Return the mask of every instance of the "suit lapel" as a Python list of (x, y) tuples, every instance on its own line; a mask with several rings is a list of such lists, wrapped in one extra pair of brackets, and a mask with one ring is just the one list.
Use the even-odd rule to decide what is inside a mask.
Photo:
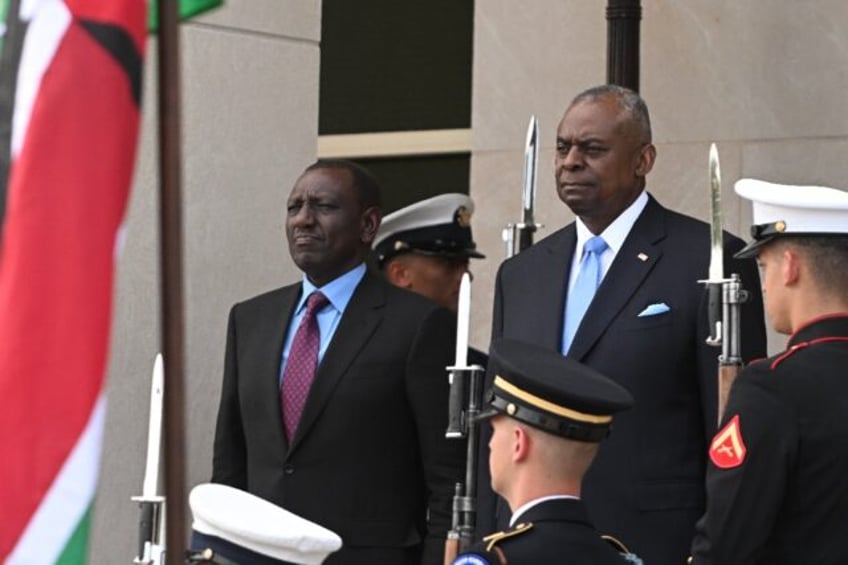
[[(567, 286), (576, 240), (576, 229), (573, 223), (538, 244), (544, 246), (547, 252), (542, 258), (543, 264), (536, 268), (530, 268), (527, 272), (544, 273), (544, 275), (533, 281), (527, 290), (533, 295), (528, 297), (528, 304), (537, 304), (544, 308), (544, 312), (536, 312), (525, 329), (528, 333), (520, 338), (533, 343), (542, 344), (559, 351), (562, 337), (564, 304)], [(550, 315), (549, 309), (555, 306), (559, 315)]]
[(635, 223), (614, 260), (586, 313), (572, 343), (568, 356), (580, 360), (586, 355), (626, 304), (662, 255), (662, 249), (658, 244), (665, 236), (665, 225), (662, 208), (651, 196), (649, 202)]
[(382, 281), (367, 271), (351, 298), (320, 364), (313, 382), (294, 437), (289, 448), (289, 454), (294, 450), (318, 418), (324, 407), (329, 401), (336, 386), (360, 351), (368, 342), (382, 319), (382, 307), (385, 302)]

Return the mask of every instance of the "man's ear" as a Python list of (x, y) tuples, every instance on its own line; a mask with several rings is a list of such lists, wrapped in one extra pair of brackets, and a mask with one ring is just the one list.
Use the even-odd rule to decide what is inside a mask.
[(512, 454), (513, 462), (520, 462), (526, 460), (530, 452), (532, 440), (532, 436), (521, 426), (515, 426), (513, 436), (514, 440)]
[(405, 261), (400, 258), (390, 259), (383, 269), (386, 279), (391, 283), (396, 286), (409, 289), (412, 285), (412, 277), (409, 269)]
[(377, 206), (372, 206), (365, 209), (362, 214), (361, 240), (370, 247), (375, 238), (381, 222), (382, 216), (381, 210)]
[(780, 268), (781, 276), (781, 280), (784, 286), (794, 286), (798, 281), (800, 276), (801, 266), (803, 259), (792, 247), (786, 247), (781, 255), (781, 263)]
[(647, 176), (651, 171), (655, 161), (656, 155), (656, 150), (652, 143), (648, 143), (641, 148), (635, 172), (636, 176), (643, 177)]

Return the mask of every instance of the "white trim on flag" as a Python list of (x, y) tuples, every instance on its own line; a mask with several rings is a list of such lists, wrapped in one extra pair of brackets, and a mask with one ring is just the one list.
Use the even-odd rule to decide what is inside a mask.
[(77, 443), (26, 528), (6, 563), (10, 565), (24, 565), (36, 563), (54, 563), (61, 554), (92, 502), (96, 491), (105, 415), (105, 395), (101, 392), (86, 426)]
[(41, 81), (54, 56), (63, 37), (72, 20), (70, 11), (62, 0), (41, 0), (37, 2), (24, 2), (20, 10), (21, 18), (31, 22), (22, 49), (16, 88), (15, 107), (12, 130), (11, 153), (13, 159), (17, 156), (22, 146)]

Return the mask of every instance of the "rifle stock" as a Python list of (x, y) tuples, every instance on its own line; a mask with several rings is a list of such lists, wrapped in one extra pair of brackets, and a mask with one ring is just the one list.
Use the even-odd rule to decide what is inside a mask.
[(478, 467), (479, 427), (477, 420), (482, 402), (482, 391), (484, 371), (482, 366), (475, 365), (465, 368), (452, 368), (452, 391), (461, 389), (462, 393), (452, 393), (455, 408), (461, 395), (465, 408), (459, 417), (454, 414), (450, 419), (454, 424), (459, 423), (458, 427), (452, 424), (445, 436), (452, 439), (467, 439), (466, 470), (464, 483), (456, 483), (452, 506), (452, 529), (448, 532), (445, 544), (445, 563), (450, 564), (461, 553), (465, 551), (472, 545), (476, 524), (476, 483)]
[(727, 365), (720, 365), (718, 371), (718, 422), (720, 426), (727, 403), (728, 397), (733, 384), (741, 369), (741, 364), (729, 364)]

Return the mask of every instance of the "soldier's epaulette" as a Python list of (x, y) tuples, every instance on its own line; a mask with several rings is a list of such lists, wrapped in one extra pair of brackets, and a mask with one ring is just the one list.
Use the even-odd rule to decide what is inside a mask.
[(605, 534), (600, 537), (620, 554), (623, 559), (629, 563), (641, 565), (644, 564), (642, 560), (628, 549), (625, 544), (613, 536)]
[(601, 534), (601, 538), (614, 548), (614, 549), (620, 553), (629, 553), (629, 549), (619, 540), (613, 536), (606, 534), (602, 535)]
[(488, 535), (483, 538), (483, 542), (486, 543), (486, 550), (491, 551), (494, 546), (502, 540), (520, 535), (528, 531), (533, 528), (533, 524), (530, 521), (525, 523), (520, 523), (509, 530), (499, 532)]
[(848, 338), (840, 336), (834, 336), (832, 337), (823, 337), (804, 342), (797, 343), (792, 346), (773, 360), (770, 366), (772, 370), (777, 369), (778, 365), (797, 352), (810, 346), (823, 343), (838, 341), (844, 341), (848, 342)]

